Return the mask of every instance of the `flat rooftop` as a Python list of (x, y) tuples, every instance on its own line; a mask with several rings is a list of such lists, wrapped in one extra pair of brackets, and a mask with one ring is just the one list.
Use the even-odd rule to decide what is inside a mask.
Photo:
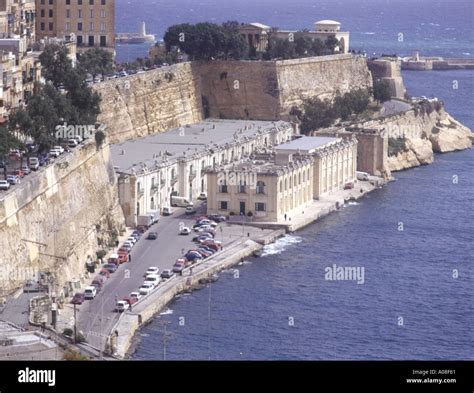
[(252, 139), (259, 133), (266, 133), (275, 128), (285, 129), (291, 126), (288, 122), (279, 121), (227, 120), (213, 119), (208, 119), (197, 123), (176, 128), (144, 137), (133, 139), (117, 144), (111, 145), (112, 162), (119, 173), (131, 173), (133, 167), (138, 171), (144, 163), (149, 168), (166, 165), (181, 158), (190, 157), (196, 154), (202, 154), (212, 149), (218, 149), (223, 146), (233, 143), (237, 140), (241, 140), (247, 138)]
[(286, 143), (275, 146), (275, 151), (299, 151), (302, 153), (307, 153), (309, 154), (323, 147), (331, 145), (342, 141), (342, 138), (328, 137), (316, 137), (304, 136)]

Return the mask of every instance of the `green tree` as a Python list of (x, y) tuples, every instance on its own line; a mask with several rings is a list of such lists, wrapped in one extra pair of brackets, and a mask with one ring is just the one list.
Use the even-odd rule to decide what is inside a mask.
[(51, 44), (46, 46), (44, 50), (39, 57), (43, 68), (43, 75), (45, 79), (51, 81), (56, 88), (59, 88), (64, 82), (73, 69), (72, 64), (69, 58), (65, 47), (55, 44)]
[(95, 49), (90, 49), (82, 53), (79, 58), (79, 68), (84, 72), (90, 74), (95, 78), (99, 74), (103, 75), (110, 74), (114, 69), (114, 63), (112, 54), (108, 51), (101, 48), (93, 48)]
[(328, 54), (332, 54), (335, 52), (335, 48), (338, 46), (339, 42), (335, 35), (329, 35), (325, 41), (325, 45)]
[(295, 34), (295, 52), (298, 57), (304, 57), (312, 54), (311, 47), (312, 49), (312, 40), (308, 36), (304, 35), (304, 32)]
[(373, 93), (374, 99), (381, 103), (388, 101), (391, 99), (391, 90), (388, 81), (384, 80), (377, 80), (374, 82), (373, 89)]
[(239, 30), (240, 24), (236, 21), (227, 21), (222, 24), (223, 31), (225, 36), (224, 51), (224, 55), (225, 59), (231, 58), (237, 60), (241, 59), (245, 59), (249, 57), (249, 46), (247, 41), (244, 37), (240, 35)]
[(313, 40), (311, 46), (311, 51), (312, 55), (316, 56), (320, 56), (325, 54), (325, 49), (326, 49), (325, 45), (322, 40), (321, 40), (317, 38)]

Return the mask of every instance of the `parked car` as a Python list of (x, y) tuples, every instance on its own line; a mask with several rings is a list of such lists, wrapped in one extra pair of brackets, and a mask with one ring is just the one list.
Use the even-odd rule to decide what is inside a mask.
[(84, 291), (84, 295), (85, 299), (94, 299), (97, 293), (97, 291), (96, 287), (92, 286), (87, 286)]
[(55, 145), (57, 146), (53, 146), (54, 151), (55, 150), (57, 150), (61, 153), (59, 154), (63, 154), (65, 151), (65, 149), (60, 145)]
[(198, 248), (197, 252), (198, 251), (200, 253), (203, 258), (207, 258), (211, 256), (213, 254), (208, 251), (202, 248)]
[(185, 264), (183, 263), (178, 263), (178, 262), (174, 264), (173, 267), (172, 271), (176, 273), (179, 273), (183, 271), (185, 267)]
[(123, 254), (129, 254), (130, 250), (130, 248), (126, 247), (122, 247), (124, 246), (120, 247), (118, 251), (117, 250), (118, 255)]
[(7, 180), (0, 180), (0, 190), (7, 190), (9, 189), (11, 185), (10, 184)]
[(217, 222), (215, 223), (219, 223), (225, 221), (226, 221), (226, 217), (222, 215), (210, 215), (207, 217), (211, 220)]
[(68, 139), (66, 142), (68, 147), (70, 148), (74, 148), (78, 145), (78, 141), (74, 139)]
[(123, 312), (127, 310), (130, 306), (129, 303), (124, 300), (120, 300), (116, 302), (116, 311), (119, 312)]
[(149, 232), (146, 238), (148, 240), (156, 240), (158, 236), (157, 232)]
[(123, 244), (122, 246), (125, 247), (129, 247), (131, 249), (133, 247), (134, 243), (128, 240), (126, 240)]
[(201, 248), (211, 253), (212, 254), (213, 254), (217, 251), (207, 246), (201, 244), (199, 248), (200, 250)]
[(349, 189), (353, 189), (354, 188), (354, 184), (353, 182), (349, 182), (345, 184), (344, 187), (345, 190)]
[[(98, 278), (97, 278), (92, 281), (91, 286), (93, 286), (97, 288), (97, 292), (100, 292), (104, 284), (102, 280)], [(104, 276), (100, 276), (98, 277), (102, 277)]]
[(73, 297), (71, 301), (71, 304), (74, 304), (79, 305), (83, 303), (85, 299), (85, 294), (83, 293), (76, 293)]
[(144, 284), (151, 284), (155, 287), (158, 285), (161, 279), (159, 275), (153, 274), (149, 275), (147, 275), (145, 279)]
[(126, 297), (122, 299), (127, 302), (130, 305), (132, 305), (138, 301), (139, 300), (135, 297)]
[(200, 200), (207, 200), (207, 193), (203, 192), (201, 193), (200, 193), (197, 199)]
[(107, 261), (108, 264), (113, 264), (117, 266), (119, 265), (119, 254), (117, 254), (113, 253), (115, 254), (111, 254)]
[(142, 298), (142, 294), (139, 293), (141, 292), (131, 292), (129, 298), (134, 299), (136, 300), (134, 301), (137, 301), (141, 299)]
[(137, 239), (133, 236), (129, 236), (127, 239), (127, 241), (131, 243), (133, 246), (137, 241)]
[(206, 240), (200, 243), (206, 246), (215, 250), (215, 251), (219, 251), (222, 247), (220, 243), (213, 240)]
[(50, 159), (48, 154), (38, 155), (39, 165), (42, 166), (49, 164)]
[(108, 263), (103, 266), (104, 270), (105, 268), (110, 273), (114, 273), (117, 269), (117, 265), (116, 265), (112, 263)]
[(39, 169), (40, 164), (39, 159), (38, 157), (30, 157), (29, 160), (29, 164), (28, 164), (30, 169), (35, 171)]
[(157, 267), (150, 267), (146, 270), (145, 275), (145, 276), (147, 275), (154, 274), (158, 274), (159, 272), (159, 268)]
[(12, 170), (10, 174), (13, 175), (15, 175), (21, 178), (22, 178), (26, 175), (25, 174), (22, 169), (14, 169), (16, 170)]
[(110, 277), (110, 273), (109, 271), (105, 269), (101, 269), (101, 272), (100, 270), (99, 275), (103, 276), (108, 279)]
[(211, 225), (206, 224), (199, 226), (193, 229), (198, 233), (207, 232), (209, 229), (210, 231), (213, 227)]
[(26, 175), (30, 174), (31, 171), (29, 166), (25, 164), (25, 165), (22, 166), (21, 170), (23, 171), (24, 175)]
[(213, 240), (213, 236), (209, 233), (202, 233), (204, 234), (200, 234), (200, 235), (193, 238), (193, 242), (200, 242), (208, 240)]
[(174, 273), (172, 269), (165, 269), (161, 274), (161, 278), (168, 279), (172, 277), (173, 275), (174, 277)]
[(119, 264), (125, 263), (129, 261), (129, 256), (128, 252), (123, 252), (118, 254), (119, 258), (118, 259)]
[(135, 237), (136, 240), (139, 240), (141, 238), (142, 234), (137, 230), (135, 230), (132, 234), (131, 236)]
[(146, 295), (150, 293), (154, 288), (152, 284), (143, 284), (139, 289), (139, 293), (142, 295)]
[(6, 181), (10, 184), (12, 185), (19, 184), (21, 181), (20, 177), (16, 175), (7, 175)]
[(59, 150), (55, 149), (50, 149), (49, 154), (48, 152), (49, 156), (51, 156), (55, 158), (59, 157), (60, 155), (61, 154)]
[(191, 233), (191, 229), (188, 227), (182, 227), (179, 233), (181, 235), (189, 235)]
[(164, 206), (162, 209), (162, 214), (163, 216), (167, 216), (172, 215), (174, 211), (173, 212), (173, 208), (168, 206)]
[(188, 214), (195, 214), (196, 212), (196, 208), (195, 210), (194, 206), (187, 206), (185, 209), (185, 213)]
[(132, 248), (132, 247), (129, 243), (125, 244), (125, 242), (120, 248), (119, 250), (126, 250), (129, 254), (130, 252)]

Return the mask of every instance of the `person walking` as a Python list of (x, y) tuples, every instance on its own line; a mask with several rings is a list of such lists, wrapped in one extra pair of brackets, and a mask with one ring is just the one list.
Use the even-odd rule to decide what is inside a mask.
[(284, 216), (284, 220), (287, 221), (287, 215), (285, 212)]

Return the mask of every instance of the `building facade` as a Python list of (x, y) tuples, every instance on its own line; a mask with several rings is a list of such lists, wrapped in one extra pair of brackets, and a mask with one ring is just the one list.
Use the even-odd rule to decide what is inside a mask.
[(229, 120), (207, 120), (196, 124), (186, 126), (111, 146), (112, 156), (118, 178), (119, 198), (128, 227), (136, 225), (139, 216), (149, 216), (160, 210), (165, 206), (170, 206), (171, 195), (182, 196), (192, 200), (197, 198), (201, 192), (209, 192), (208, 185), (207, 171), (215, 167), (236, 163), (247, 158), (257, 151), (271, 150), (274, 145), (291, 140), (295, 131), (290, 123), (280, 121), (276, 122)]
[(99, 47), (112, 49), (115, 45), (115, 0), (36, 0), (36, 34), (38, 40), (50, 37), (64, 38), (68, 36), (74, 37), (77, 43), (78, 50), (85, 49), (91, 47)]
[(207, 210), (208, 214), (239, 215), (250, 217), (255, 220), (272, 221), (283, 221), (285, 216), (290, 216), (294, 210), (303, 207), (313, 199), (313, 158), (309, 156), (296, 155), (290, 156), (288, 162), (277, 162), (274, 154), (268, 155), (257, 154), (249, 159), (232, 166), (217, 167), (208, 172), (208, 193)]
[(344, 32), (340, 31), (341, 24), (339, 22), (331, 20), (322, 20), (314, 23), (314, 31), (306, 31), (286, 30), (274, 29), (269, 26), (259, 23), (251, 23), (243, 25), (239, 28), (239, 32), (247, 41), (250, 47), (255, 49), (258, 52), (264, 52), (267, 48), (270, 35), (282, 39), (294, 39), (296, 34), (302, 34), (312, 40), (320, 39), (324, 43), (328, 37), (332, 36), (336, 37), (339, 42), (335, 49), (336, 53), (344, 54), (349, 52), (349, 32)]

